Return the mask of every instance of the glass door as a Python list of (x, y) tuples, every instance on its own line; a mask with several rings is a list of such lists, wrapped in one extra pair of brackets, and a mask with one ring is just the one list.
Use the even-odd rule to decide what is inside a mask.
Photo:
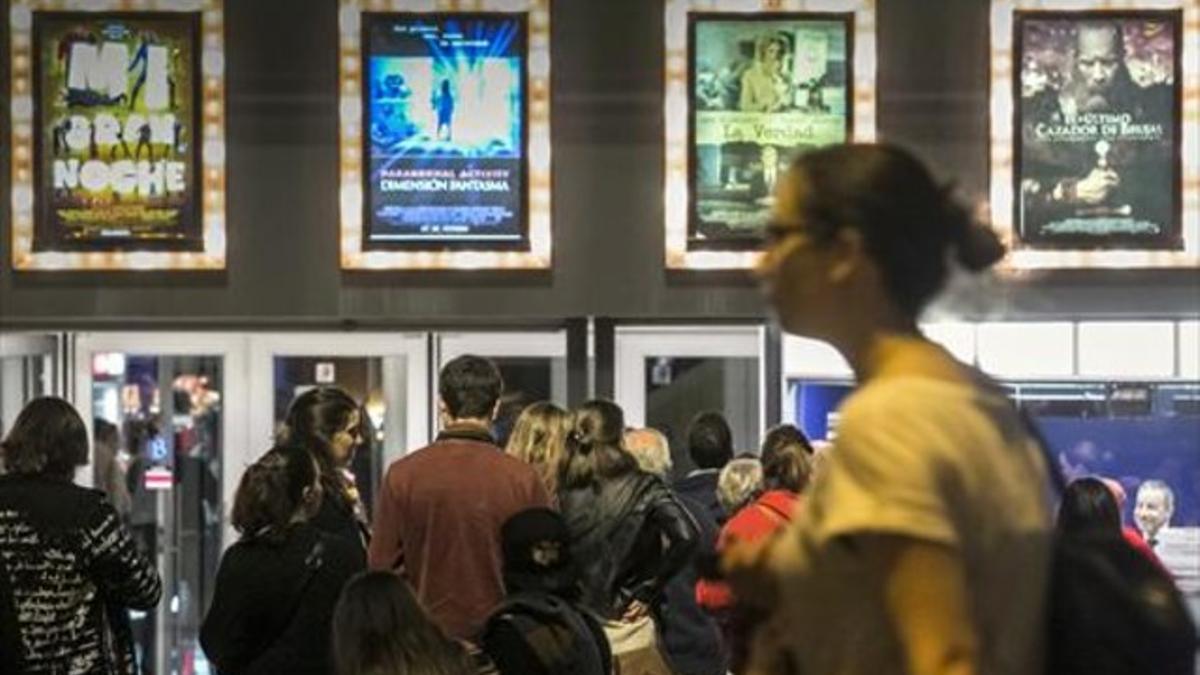
[(58, 359), (58, 338), (51, 335), (13, 334), (0, 334), (0, 440), (5, 435), (26, 403), (37, 397), (51, 395), (60, 395), (60, 373)]
[[(481, 332), (443, 333), (436, 336), (438, 370), (446, 363), (458, 356), (468, 354), (488, 357), (494, 361), (501, 372), (504, 382), (500, 408), (492, 429), (498, 443), (503, 447), (519, 413), (532, 402), (548, 401), (567, 407), (567, 359), (566, 332), (561, 330), (537, 332)], [(436, 410), (437, 383), (435, 373), (432, 399)]]
[(429, 384), (427, 335), (423, 333), (403, 334), (367, 333), (292, 333), (288, 334), (254, 334), (250, 338), (252, 400), (251, 405), (251, 443), (248, 451), (251, 460), (266, 451), (286, 417), (292, 399), (311, 388), (319, 386), (339, 386), (362, 404), (371, 430), (350, 468), (368, 512), (373, 507), (375, 489), (382, 474), (390, 462), (403, 456), (408, 450), (425, 444), (430, 436), (427, 392)]
[(615, 398), (624, 409), (628, 426), (653, 426), (663, 432), (670, 441), (675, 474), (683, 475), (695, 468), (685, 449), (685, 433), (691, 418), (701, 411), (715, 410), (724, 414), (732, 429), (736, 453), (756, 450), (766, 421), (764, 401), (764, 362), (765, 326), (722, 326), (652, 327), (617, 326), (615, 336)]
[(162, 601), (154, 611), (130, 613), (139, 661), (143, 673), (204, 673), (209, 671), (198, 645), (199, 627), (211, 597), (221, 551), (234, 538), (226, 517), (244, 461), (239, 452), (245, 447), (244, 339), (213, 334), (94, 334), (79, 334), (75, 348), (75, 402), (96, 437), (94, 452), (80, 479), (108, 492), (143, 551), (156, 559), (165, 586)]

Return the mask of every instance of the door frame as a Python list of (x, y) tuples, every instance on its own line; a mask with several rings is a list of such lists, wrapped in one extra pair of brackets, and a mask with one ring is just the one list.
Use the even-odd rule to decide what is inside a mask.
[(439, 379), (441, 367), (454, 358), (466, 354), (495, 358), (538, 358), (559, 359), (557, 370), (553, 361), (551, 366), (552, 390), (561, 392), (561, 400), (552, 401), (561, 406), (569, 406), (568, 377), (568, 331), (564, 329), (545, 330), (477, 331), (445, 331), (434, 334), (434, 358), (437, 365), (432, 374), (430, 400), (431, 425), (436, 426)]
[(399, 402), (395, 407), (403, 417), (404, 436), (401, 442), (388, 444), (385, 439), (384, 467), (410, 450), (424, 446), (430, 439), (428, 386), (429, 380), (429, 334), (424, 332), (389, 333), (381, 332), (328, 333), (313, 332), (309, 333), (253, 333), (248, 337), (250, 402), (249, 437), (251, 454), (256, 456), (270, 447), (275, 432), (274, 409), (274, 357), (289, 357), (380, 358), (405, 357), (403, 378), (390, 377), (385, 369), (383, 383), (385, 400)]
[[(238, 539), (230, 521), (229, 515), (236, 489), (246, 465), (248, 409), (248, 391), (246, 379), (246, 345), (244, 336), (239, 334), (195, 332), (82, 332), (75, 335), (74, 354), (74, 404), (81, 413), (90, 435), (92, 431), (92, 354), (107, 352), (159, 356), (217, 356), (222, 358), (222, 407), (221, 506), (222, 528), (221, 549), (226, 549)], [(92, 456), (89, 452), (88, 464), (80, 468), (76, 475), (78, 484), (93, 485)]]
[(759, 374), (759, 430), (767, 427), (767, 389), (768, 384), (767, 359), (764, 350), (767, 326), (760, 324), (727, 325), (681, 325), (657, 326), (619, 325), (615, 327), (614, 344), (614, 399), (623, 409), (627, 426), (645, 427), (646, 402), (645, 359), (654, 356), (665, 356), (687, 358), (754, 358), (758, 360)]

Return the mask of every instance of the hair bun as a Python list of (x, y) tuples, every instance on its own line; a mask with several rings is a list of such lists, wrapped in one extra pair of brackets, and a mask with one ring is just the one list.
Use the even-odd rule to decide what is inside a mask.
[(944, 227), (949, 236), (956, 260), (962, 267), (971, 272), (981, 272), (989, 268), (1003, 258), (1007, 250), (993, 230), (977, 221), (968, 209), (954, 194), (954, 187), (951, 183), (942, 189), (943, 204), (942, 209)]
[(1006, 253), (1006, 248), (993, 230), (979, 223), (970, 223), (962, 232), (955, 248), (955, 256), (958, 262), (966, 269), (972, 272), (981, 272), (991, 267), (1002, 259)]

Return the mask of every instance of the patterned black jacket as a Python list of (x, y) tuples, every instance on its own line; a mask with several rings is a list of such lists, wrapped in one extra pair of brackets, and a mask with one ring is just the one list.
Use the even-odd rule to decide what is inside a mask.
[(88, 675), (109, 675), (135, 672), (128, 632), (122, 628), (126, 608), (150, 609), (158, 603), (162, 584), (153, 563), (141, 554), (103, 493), (44, 476), (0, 475), (0, 672)]

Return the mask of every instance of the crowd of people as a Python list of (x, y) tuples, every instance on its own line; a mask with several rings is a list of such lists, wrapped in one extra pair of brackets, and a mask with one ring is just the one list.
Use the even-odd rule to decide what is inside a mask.
[[(525, 407), (502, 449), (491, 434), (504, 385), (497, 367), (485, 358), (464, 355), (445, 364), (439, 378), (439, 434), (429, 446), (409, 452), (386, 469), (369, 518), (347, 469), (362, 438), (362, 405), (337, 388), (319, 387), (295, 398), (276, 443), (243, 473), (229, 518), (241, 537), (224, 554), (201, 636), (202, 648), (219, 673), (508, 674), (941, 673), (1030, 674), (1041, 670), (1053, 529), (1045, 463), (1033, 434), (996, 385), (920, 335), (916, 318), (945, 281), (951, 258), (968, 270), (983, 270), (1000, 257), (1001, 246), (912, 155), (891, 146), (861, 144), (816, 151), (798, 158), (780, 189), (759, 275), (785, 330), (834, 344), (854, 369), (860, 387), (842, 406), (836, 443), (820, 452), (792, 425), (767, 430), (760, 448), (739, 453), (726, 419), (711, 411), (695, 415), (684, 440), (695, 470), (672, 481), (671, 452), (661, 432), (627, 428), (621, 407), (608, 400), (592, 400), (569, 412), (545, 401)], [(72, 485), (71, 476), (88, 452), (85, 426), (68, 403), (40, 398), (27, 406), (0, 447), (6, 473), (0, 481), (0, 672), (136, 673), (122, 616), (157, 603), (162, 586), (154, 566), (136, 547), (102, 492)], [(1112, 531), (1115, 508), (1089, 483), (1071, 487), (1058, 527)]]

